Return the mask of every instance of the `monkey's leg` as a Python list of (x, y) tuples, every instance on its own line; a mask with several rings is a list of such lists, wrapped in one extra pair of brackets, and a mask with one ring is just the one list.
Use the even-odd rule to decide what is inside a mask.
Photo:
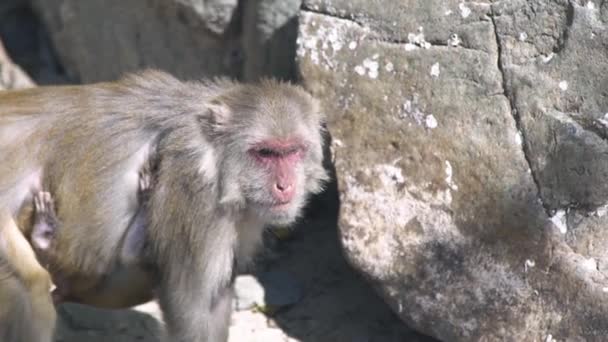
[(104, 308), (116, 309), (129, 307), (144, 303), (154, 298), (158, 275), (156, 269), (145, 263), (144, 247), (146, 230), (144, 210), (140, 206), (135, 217), (127, 230), (126, 235), (122, 242), (121, 250), (113, 265), (99, 282), (94, 287), (78, 293), (70, 293), (70, 287), (65, 288), (64, 293), (57, 295), (57, 299)]
[(161, 276), (158, 296), (160, 305), (163, 311), (169, 334), (173, 340), (183, 342), (203, 341), (210, 342), (226, 342), (228, 337), (229, 325), (232, 308), (234, 273), (235, 264), (231, 254), (220, 250), (210, 249), (211, 245), (208, 241), (200, 246), (199, 254), (174, 253), (165, 264), (160, 264)]
[(37, 342), (30, 326), (34, 318), (33, 317), (30, 298), (27, 290), (20, 279), (16, 276), (15, 272), (8, 262), (7, 258), (0, 252), (0, 341), (18, 341)]
[(161, 287), (159, 295), (159, 301), (167, 323), (170, 336), (176, 341), (184, 342), (195, 341), (218, 342), (226, 342), (228, 338), (229, 326), (232, 309), (232, 287), (223, 288), (219, 293), (209, 297), (208, 289), (199, 283), (196, 288), (185, 285), (186, 280), (182, 279), (182, 284), (176, 282), (173, 286), (168, 283)]
[[(127, 230), (119, 248), (120, 252), (103, 277), (90, 286), (80, 286), (82, 282), (77, 278), (73, 277), (67, 280), (56, 278), (57, 289), (53, 292), (54, 302), (73, 302), (103, 308), (116, 309), (130, 307), (150, 301), (154, 298), (155, 285), (157, 281), (157, 271), (150, 266), (146, 264), (144, 251), (146, 236), (146, 204), (149, 197), (152, 184), (150, 165), (147, 161), (139, 173), (139, 187), (137, 195), (139, 206)], [(49, 194), (36, 196), (36, 211), (34, 233), (38, 233), (39, 243), (50, 243), (58, 225)], [(46, 254), (53, 254), (52, 247)]]
[[(14, 312), (26, 319), (23, 321), (27, 323), (27, 332), (15, 330), (18, 324), (15, 320), (21, 318), (11, 318), (7, 321), (0, 319), (0, 324), (4, 325), (5, 322), (11, 322), (6, 330), (6, 334), (19, 333), (24, 333), (24, 338), (19, 337), (16, 341), (50, 342), (53, 337), (55, 327), (56, 313), (50, 294), (51, 283), (49, 274), (38, 262), (32, 248), (17, 226), (13, 219), (7, 211), (0, 209), (0, 278), (0, 288), (1, 296), (10, 296), (10, 299), (2, 298), (3, 311), (5, 303), (8, 307), (17, 305)], [(2, 315), (12, 315), (12, 313), (2, 313)]]
[(212, 322), (210, 324), (212, 328), (210, 331), (210, 341), (227, 341), (229, 332), (230, 320), (232, 311), (233, 291), (232, 286), (223, 289), (223, 293), (220, 293), (212, 304), (211, 311)]

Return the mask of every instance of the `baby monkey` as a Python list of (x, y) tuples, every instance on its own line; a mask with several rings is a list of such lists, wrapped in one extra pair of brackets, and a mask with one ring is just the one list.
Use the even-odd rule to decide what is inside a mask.
[[(152, 173), (150, 160), (148, 160), (139, 172), (139, 186), (137, 196), (138, 208), (127, 230), (119, 248), (119, 252), (113, 264), (101, 278), (87, 276), (80, 274), (54, 274), (55, 288), (52, 293), (53, 300), (56, 305), (65, 302), (71, 302), (105, 308), (122, 308), (134, 306), (151, 300), (154, 296), (153, 286), (156, 273), (151, 265), (145, 261), (144, 251), (146, 247), (146, 231), (145, 212), (152, 186)], [(57, 232), (61, 227), (53, 199), (50, 192), (40, 191), (34, 194), (34, 213), (33, 226), (31, 232), (31, 242), (36, 255), (43, 265), (52, 265), (58, 256), (58, 252), (55, 239)]]

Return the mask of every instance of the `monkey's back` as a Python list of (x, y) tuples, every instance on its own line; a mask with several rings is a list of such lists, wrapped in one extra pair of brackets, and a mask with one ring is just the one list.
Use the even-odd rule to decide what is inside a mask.
[[(58, 199), (57, 210), (61, 226), (56, 235), (57, 248), (67, 251), (62, 255), (79, 255), (85, 258), (66, 258), (58, 262), (70, 263), (69, 267), (102, 273), (118, 245), (135, 211), (139, 165), (143, 164), (157, 134), (151, 126), (147, 127), (142, 121), (146, 117), (127, 105), (132, 102), (142, 101), (118, 87), (102, 83), (87, 86), (45, 87), (16, 91), (0, 92), (0, 177), (0, 206), (7, 208), (15, 215), (21, 204), (30, 201), (33, 189), (49, 191)], [(88, 236), (75, 245), (73, 237), (81, 235)], [(98, 270), (92, 265), (103, 265)]]

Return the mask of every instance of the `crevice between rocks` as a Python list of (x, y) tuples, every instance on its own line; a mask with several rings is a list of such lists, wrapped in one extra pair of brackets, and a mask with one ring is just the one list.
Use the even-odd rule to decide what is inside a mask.
[[(407, 39), (401, 39), (388, 37), (376, 31), (372, 31), (371, 28), (356, 20), (352, 16), (340, 15), (333, 13), (324, 12), (306, 7), (302, 7), (302, 11), (313, 13), (318, 15), (330, 17), (334, 19), (347, 21), (356, 25), (362, 29), (371, 32), (369, 39), (376, 42), (387, 44), (403, 45), (410, 44), (415, 45), (419, 48), (423, 48), (410, 41)], [(454, 46), (450, 46), (447, 41), (444, 42), (436, 39), (426, 41), (433, 47), (449, 48), (467, 50), (475, 52), (479, 52), (487, 54), (488, 52), (481, 50), (463, 46), (462, 45)]]
[(302, 5), (301, 10), (317, 14), (331, 17), (348, 21), (353, 23), (361, 27), (361, 28), (365, 28), (366, 26), (356, 20), (351, 16), (344, 15), (340, 15), (335, 13), (329, 13), (320, 11), (320, 10), (309, 7)]
[(574, 20), (574, 4), (569, 0), (566, 10), (566, 25), (559, 37), (557, 44), (553, 49), (553, 53), (558, 54), (562, 52), (566, 45), (568, 41), (569, 37), (569, 32), (573, 24)]
[(502, 48), (496, 24), (496, 16), (492, 8), (492, 11), (490, 15), (497, 46), (497, 67), (501, 75), (502, 79), (503, 94), (506, 98), (509, 104), (511, 114), (515, 122), (516, 128), (522, 138), (522, 151), (531, 173), (532, 178), (537, 190), (537, 197), (544, 210), (548, 218), (552, 216), (550, 208), (546, 204), (542, 197), (540, 183), (535, 172), (532, 167), (532, 163), (529, 156), (527, 141), (527, 137), (523, 128), (522, 127), (521, 118), (517, 110), (513, 95), (510, 90), (508, 83), (506, 72), (505, 73), (502, 57)]

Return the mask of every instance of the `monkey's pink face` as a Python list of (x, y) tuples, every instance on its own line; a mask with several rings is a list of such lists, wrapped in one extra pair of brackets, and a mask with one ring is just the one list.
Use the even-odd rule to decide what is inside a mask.
[(307, 147), (297, 139), (282, 140), (276, 139), (266, 140), (254, 145), (248, 152), (266, 179), (260, 183), (265, 185), (267, 189), (259, 189), (267, 195), (261, 197), (266, 199), (264, 203), (268, 210), (271, 216), (275, 216), (280, 221), (284, 220), (288, 221), (294, 218), (302, 205), (304, 196), (303, 181), (303, 173), (301, 164), (307, 153)]

